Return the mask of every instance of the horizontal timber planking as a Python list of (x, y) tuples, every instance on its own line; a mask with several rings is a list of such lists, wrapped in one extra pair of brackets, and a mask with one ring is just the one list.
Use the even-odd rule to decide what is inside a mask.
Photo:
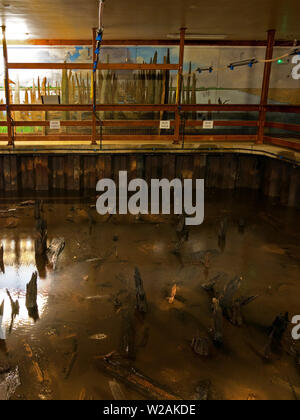
[(94, 197), (92, 190), (96, 195), (96, 184), (98, 180), (105, 178), (112, 178), (118, 181), (118, 171), (127, 170), (129, 179), (139, 177), (149, 181), (153, 178), (166, 178), (171, 180), (177, 177), (181, 178), (200, 179), (205, 178), (206, 189), (215, 188), (229, 190), (244, 188), (263, 191), (265, 195), (275, 198), (284, 205), (300, 207), (300, 169), (286, 162), (262, 156), (248, 155), (236, 153), (188, 153), (175, 154), (162, 152), (157, 154), (149, 153), (140, 154), (134, 153), (97, 154), (89, 155), (84, 153), (66, 154), (31, 155), (13, 154), (0, 156), (0, 193), (17, 196), (26, 196), (41, 192), (53, 194), (57, 192), (58, 194), (70, 192), (79, 196), (85, 191), (91, 191), (90, 197)]
[(296, 141), (291, 141), (287, 139), (274, 137), (266, 136), (264, 138), (264, 142), (267, 143), (277, 146), (280, 146), (295, 150), (300, 151), (300, 140)]
[(300, 124), (281, 123), (279, 122), (266, 122), (265, 125), (267, 127), (276, 128), (284, 130), (293, 131), (300, 131)]

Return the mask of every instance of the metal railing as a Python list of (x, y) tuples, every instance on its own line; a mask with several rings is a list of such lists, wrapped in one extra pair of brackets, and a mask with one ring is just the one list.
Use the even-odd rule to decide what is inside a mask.
[[(94, 116), (92, 104), (73, 105), (69, 104), (55, 105), (29, 104), (12, 104), (10, 99), (9, 70), (14, 69), (32, 69), (93, 70), (93, 63), (8, 63), (7, 48), (5, 33), (5, 27), (3, 27), (3, 48), (6, 104), (0, 105), (0, 111), (5, 115), (6, 121), (0, 121), (0, 127), (7, 127), (7, 133), (0, 134), (0, 142), (7, 142), (8, 146), (13, 146), (19, 142), (39, 142), (43, 141), (84, 143), (89, 142), (94, 145), (104, 142), (124, 143), (125, 141), (137, 143), (151, 142), (166, 143), (178, 145), (193, 142), (248, 142), (261, 144), (264, 142), (289, 148), (295, 150), (300, 150), (300, 143), (287, 138), (290, 131), (300, 133), (300, 124), (287, 122), (268, 121), (266, 117), (269, 113), (300, 113), (300, 106), (276, 105), (268, 105), (267, 101), (271, 68), (270, 62), (265, 64), (263, 84), (260, 105), (212, 105), (208, 104), (188, 105), (181, 103), (184, 45), (188, 43), (185, 39), (185, 29), (182, 27), (179, 45), (179, 64), (165, 64), (105, 63), (100, 63), (98, 69), (105, 70), (157, 70), (165, 72), (177, 70), (178, 74), (178, 79), (175, 104), (97, 104), (96, 111), (100, 113), (108, 112), (112, 114), (128, 112), (134, 115), (141, 113), (148, 118), (134, 119), (105, 118), (105, 114), (100, 123)], [(62, 112), (66, 115), (72, 113), (86, 113), (89, 119), (82, 119), (61, 118), (60, 125), (63, 131), (54, 133), (49, 130), (51, 112)], [(276, 43), (274, 39), (275, 31), (269, 31), (267, 43), (261, 43), (266, 46), (266, 57), (272, 57), (273, 48)], [(76, 45), (75, 40), (44, 40), (44, 45)], [(214, 131), (204, 130), (202, 122), (206, 119), (214, 119)], [(170, 130), (160, 130), (160, 119), (169, 119), (171, 123)], [(287, 136), (278, 136), (265, 132), (271, 129), (287, 130)], [(21, 132), (21, 127), (43, 127), (34, 134)], [(133, 41), (137, 45), (153, 45), (153, 40), (147, 41)], [(35, 113), (45, 113), (45, 117), (41, 120), (35, 119)], [(133, 45), (128, 41), (115, 41), (116, 45)], [(15, 118), (16, 113), (22, 117), (23, 112), (31, 118)], [(256, 113), (255, 118), (249, 119), (249, 113)], [(166, 41), (156, 41), (161, 45), (167, 45)], [(92, 45), (91, 41), (81, 41), (81, 43)], [(74, 127), (78, 132), (70, 132), (70, 127)], [(36, 45), (41, 45), (43, 40), (37, 41)]]

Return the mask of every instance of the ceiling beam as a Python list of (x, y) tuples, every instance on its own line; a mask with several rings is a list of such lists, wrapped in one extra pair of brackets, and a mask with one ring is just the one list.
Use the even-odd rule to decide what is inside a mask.
[[(102, 46), (176, 46), (180, 46), (180, 40), (160, 39), (138, 39), (108, 40), (106, 39), (102, 41)], [(247, 47), (258, 46), (267, 47), (267, 41), (263, 40), (193, 40), (185, 39), (185, 46), (242, 46)], [(92, 46), (92, 39), (52, 39), (34, 39), (26, 41), (25, 45), (44, 46)], [(294, 47), (294, 41), (284, 40), (279, 40), (275, 41), (275, 47)]]

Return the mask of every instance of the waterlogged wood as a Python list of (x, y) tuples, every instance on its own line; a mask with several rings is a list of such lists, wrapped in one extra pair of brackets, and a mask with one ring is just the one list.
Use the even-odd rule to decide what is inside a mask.
[(108, 358), (102, 361), (97, 361), (96, 365), (98, 369), (128, 386), (142, 395), (146, 398), (153, 400), (182, 400), (182, 398), (176, 395), (161, 385), (157, 383), (150, 378), (146, 376), (141, 372), (135, 368), (124, 366), (117, 361)]
[(37, 221), (38, 220), (41, 218), (42, 204), (41, 200), (36, 200), (35, 205), (34, 213), (34, 217)]
[(176, 156), (172, 154), (163, 154), (162, 159), (162, 178), (170, 180), (170, 181), (174, 179), (175, 177), (175, 170), (176, 166), (175, 159), (176, 161)]
[(221, 280), (221, 274), (219, 274), (213, 278), (206, 283), (202, 284), (201, 286), (203, 290), (204, 290), (211, 295), (213, 296), (211, 297), (216, 297), (216, 293), (215, 288), (216, 284)]
[(186, 215), (184, 214), (179, 217), (178, 222), (176, 228), (176, 234), (178, 239), (173, 252), (175, 255), (179, 255), (185, 242), (188, 241), (189, 237), (189, 228), (186, 224)]
[(220, 222), (218, 230), (218, 236), (219, 244), (226, 241), (226, 238), (228, 226), (228, 221), (225, 217), (225, 219), (222, 219)]
[(114, 399), (115, 400), (121, 401), (122, 400), (126, 400), (125, 394), (124, 393), (120, 385), (116, 380), (111, 380), (113, 381), (109, 381), (109, 386)]
[(16, 192), (18, 188), (17, 181), (17, 160), (16, 156), (10, 155), (3, 157), (3, 167), (4, 183), (5, 191), (12, 192)]
[(34, 183), (35, 185), (34, 176), (34, 168), (33, 157), (31, 156), (22, 156), (21, 159), (21, 177), (22, 189), (26, 191), (27, 190), (34, 190)]
[(12, 298), (10, 293), (8, 289), (6, 289), (6, 292), (9, 298), (11, 305), (12, 317), (14, 317), (19, 314), (20, 308), (19, 302), (18, 300), (14, 301)]
[(135, 343), (136, 337), (136, 332), (134, 320), (133, 316), (127, 311), (125, 313), (122, 318), (122, 330), (120, 350), (122, 355), (131, 360), (135, 360), (136, 358), (136, 347)]
[(47, 224), (41, 217), (37, 222), (36, 224), (37, 236), (35, 240), (35, 252), (36, 258), (41, 257), (46, 255), (47, 247)]
[(36, 190), (39, 191), (48, 191), (49, 187), (48, 172), (48, 157), (42, 156), (35, 156), (34, 159), (34, 165), (35, 171), (36, 177), (35, 175), (36, 183)]
[(47, 250), (47, 256), (50, 266), (52, 266), (53, 270), (56, 270), (57, 265), (59, 256), (63, 251), (65, 247), (65, 242), (64, 238), (56, 238), (51, 241), (50, 245)]
[(74, 185), (73, 183), (74, 189), (75, 191), (79, 191), (81, 186), (81, 179), (82, 175), (81, 164), (81, 160), (80, 156), (74, 156), (73, 159), (73, 173)]
[(224, 290), (221, 296), (220, 297), (220, 304), (224, 311), (225, 311), (229, 308), (231, 308), (234, 302), (234, 298), (241, 285), (242, 278), (238, 277), (236, 277), (225, 285)]
[(173, 255), (174, 254), (177, 256), (179, 256), (181, 252), (185, 242), (185, 239), (183, 235), (177, 242), (173, 251)]
[(96, 188), (96, 184), (98, 180), (96, 180), (96, 157), (92, 156), (86, 156), (88, 157), (84, 157), (84, 188), (87, 190), (94, 190), (94, 192)]
[(235, 296), (241, 285), (242, 278), (237, 277), (226, 284), (223, 293), (219, 298), (221, 307), (223, 311), (224, 316), (234, 325), (243, 326), (242, 307), (247, 305), (254, 301), (259, 296), (254, 296), (244, 297), (246, 296), (238, 297)]
[(135, 280), (136, 292), (136, 298), (137, 310), (141, 313), (147, 313), (148, 309), (147, 301), (146, 296), (143, 285), (143, 282), (138, 268), (136, 266), (134, 276)]
[(209, 380), (205, 380), (200, 382), (199, 383), (195, 390), (195, 394), (193, 395), (192, 400), (205, 401), (206, 401), (209, 399), (209, 395), (211, 387), (211, 383)]
[(53, 165), (53, 189), (56, 190), (64, 190), (65, 186), (65, 175), (64, 177), (65, 171), (65, 157), (56, 156), (52, 159)]
[(167, 299), (169, 304), (173, 304), (176, 296), (177, 291), (177, 287), (175, 283), (172, 288), (170, 296)]
[(213, 340), (216, 345), (222, 345), (223, 343), (223, 313), (218, 299), (214, 298), (212, 299), (213, 317)]
[(74, 367), (76, 361), (78, 356), (78, 344), (76, 336), (73, 340), (72, 345), (72, 352), (67, 366), (64, 373), (64, 379), (67, 380), (70, 376)]
[(11, 321), (9, 329), (9, 334), (11, 334), (13, 327), (14, 321), (16, 317), (17, 316), (18, 316), (20, 311), (20, 307), (18, 299), (15, 302), (12, 298), (10, 293), (8, 289), (6, 289), (6, 292), (9, 298), (11, 306)]
[(211, 260), (211, 259), (216, 257), (220, 255), (220, 251), (219, 251), (215, 249), (210, 249), (212, 250), (205, 250), (192, 253), (185, 257), (190, 264), (194, 264), (197, 265), (199, 264), (206, 265), (206, 262)]
[(176, 227), (176, 234), (178, 238), (179, 239), (183, 238), (184, 236), (184, 240), (187, 241), (189, 237), (189, 229), (187, 225), (186, 224), (186, 214), (180, 215), (178, 223)]
[(196, 354), (200, 356), (207, 357), (210, 355), (210, 346), (211, 344), (209, 339), (205, 337), (201, 337), (199, 331), (198, 331), (196, 335), (192, 340), (191, 346), (193, 350)]
[(231, 307), (227, 308), (226, 311), (226, 316), (230, 321), (232, 324), (241, 327), (243, 324), (243, 320), (241, 312), (241, 306), (238, 301), (234, 301)]
[(286, 313), (278, 315), (275, 319), (273, 323), (271, 328), (271, 332), (269, 335), (267, 344), (264, 349), (263, 352), (263, 359), (265, 360), (269, 360), (271, 355), (272, 351), (279, 352), (277, 351), (281, 349), (282, 341), (283, 337), (288, 327), (289, 323), (289, 315), (286, 311)]
[(3, 245), (1, 245), (0, 250), (0, 269), (2, 273), (5, 273), (4, 258), (4, 250)]
[(34, 272), (30, 281), (26, 286), (26, 307), (28, 310), (32, 310), (36, 308), (37, 308), (37, 272)]
[(261, 178), (261, 174), (260, 170), (261, 166), (261, 160), (259, 157), (251, 156), (245, 156), (241, 155), (238, 160), (238, 164), (236, 178), (236, 185), (235, 183), (236, 188), (247, 188), (258, 189), (260, 186)]
[(233, 190), (235, 188), (236, 178), (237, 171), (238, 159), (237, 155), (232, 156), (224, 154), (223, 159), (223, 178), (221, 183), (219, 187), (223, 189)]

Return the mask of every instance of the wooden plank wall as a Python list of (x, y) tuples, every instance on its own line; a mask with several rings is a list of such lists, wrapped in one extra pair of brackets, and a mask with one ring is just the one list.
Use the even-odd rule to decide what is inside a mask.
[(50, 155), (0, 155), (0, 193), (14, 196), (39, 193), (64, 194), (70, 193), (80, 196), (86, 191), (94, 191), (97, 181), (104, 178), (111, 178), (117, 181), (119, 170), (128, 170), (128, 180), (138, 177), (145, 179), (149, 182), (152, 178), (163, 178), (172, 179), (177, 177), (182, 178), (205, 178), (206, 188), (218, 188), (230, 190), (245, 188), (262, 191), (266, 196), (279, 199), (282, 204), (300, 208), (300, 168), (279, 160), (260, 156), (237, 154), (206, 154), (194, 153), (174, 154), (163, 153), (159, 154), (118, 154), (86, 155), (82, 154)]

